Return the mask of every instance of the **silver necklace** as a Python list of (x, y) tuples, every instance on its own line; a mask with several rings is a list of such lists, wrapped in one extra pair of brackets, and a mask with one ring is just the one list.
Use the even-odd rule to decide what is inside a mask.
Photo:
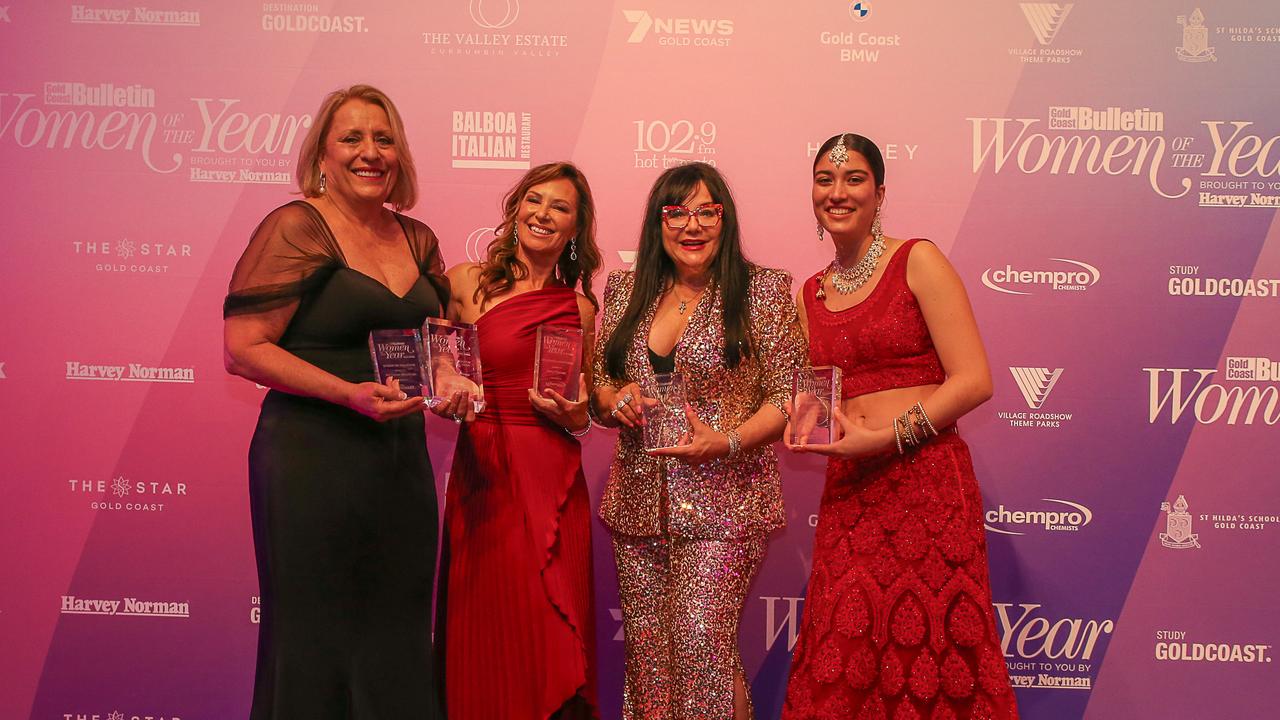
[(846, 268), (839, 264), (838, 259), (833, 260), (827, 271), (833, 288), (838, 292), (846, 295), (855, 292), (865, 285), (871, 278), (884, 251), (885, 245), (883, 233), (873, 233), (873, 240), (863, 258), (854, 267)]

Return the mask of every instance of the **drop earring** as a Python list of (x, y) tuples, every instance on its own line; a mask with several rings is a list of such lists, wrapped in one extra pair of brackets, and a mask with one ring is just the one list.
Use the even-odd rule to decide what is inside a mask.
[(576, 247), (576, 236), (571, 239), (570, 246), (571, 250), (570, 255), (570, 260), (576, 262), (577, 258)]
[(325, 194), (327, 187), (327, 180), (324, 172), (322, 170), (320, 171), (318, 187), (321, 194)]
[(816, 228), (816, 233), (818, 241), (821, 242), (824, 240), (824, 230), (823, 226), (819, 223)]

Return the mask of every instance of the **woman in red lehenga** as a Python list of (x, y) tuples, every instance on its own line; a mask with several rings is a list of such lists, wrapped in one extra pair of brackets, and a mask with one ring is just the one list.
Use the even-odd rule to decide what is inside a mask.
[(532, 168), (504, 200), (504, 218), (483, 262), (460, 265), (447, 272), (453, 287), (450, 316), (478, 326), (486, 406), (479, 415), (471, 411), (471, 397), (459, 394), (434, 409), (438, 414), (466, 422), (460, 433), (446, 499), (436, 635), (446, 713), (453, 720), (580, 718), (597, 717), (589, 504), (578, 438), (589, 430), (584, 379), (579, 378), (579, 401), (570, 402), (554, 391), (533, 392), (533, 362), (537, 327), (543, 324), (584, 330), (584, 353), (593, 347), (595, 305), (590, 282), (601, 261), (595, 241), (594, 206), (585, 176), (570, 163), (553, 163)]
[(835, 244), (836, 261), (804, 283), (798, 304), (809, 339), (812, 366), (839, 365), (844, 373), (840, 407), (832, 408), (844, 434), (835, 444), (791, 447), (830, 455), (815, 538), (813, 568), (790, 674), (783, 719), (1016, 720), (1017, 711), (993, 617), (980, 496), (967, 447), (953, 423), (991, 396), (988, 362), (962, 282), (940, 251), (928, 241), (885, 238), (880, 228), (880, 207), (884, 198), (884, 162), (876, 144), (857, 134), (840, 134), (821, 146), (814, 164), (813, 199), (819, 238), (828, 233)]

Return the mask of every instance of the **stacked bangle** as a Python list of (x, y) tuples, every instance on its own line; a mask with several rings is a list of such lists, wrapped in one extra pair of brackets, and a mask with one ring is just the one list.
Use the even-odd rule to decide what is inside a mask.
[[(918, 402), (893, 420), (893, 426), (897, 451), (901, 455), (905, 454), (906, 450), (914, 449), (930, 438), (938, 436), (938, 432), (928, 417), (921, 403)], [(920, 433), (917, 435), (917, 427)]]

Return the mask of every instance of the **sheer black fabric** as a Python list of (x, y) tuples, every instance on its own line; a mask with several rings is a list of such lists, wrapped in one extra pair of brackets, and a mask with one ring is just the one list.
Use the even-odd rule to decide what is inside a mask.
[[(429, 619), (437, 533), (437, 503), (421, 414), (379, 423), (337, 404), (272, 390), (266, 395), (249, 453), (250, 503), (262, 605), (252, 719), (317, 718), (330, 720), (439, 717), (432, 661)], [(339, 245), (319, 212), (306, 202), (294, 202), (273, 211), (257, 228), (233, 275), (223, 311), (227, 317), (298, 304), (278, 344), (299, 357), (352, 383), (375, 380), (366, 338), (371, 329), (417, 327), (447, 306), (448, 290), (434, 233), (422, 223), (397, 215), (421, 275), (406, 294), (399, 297), (381, 283), (348, 267)]]

